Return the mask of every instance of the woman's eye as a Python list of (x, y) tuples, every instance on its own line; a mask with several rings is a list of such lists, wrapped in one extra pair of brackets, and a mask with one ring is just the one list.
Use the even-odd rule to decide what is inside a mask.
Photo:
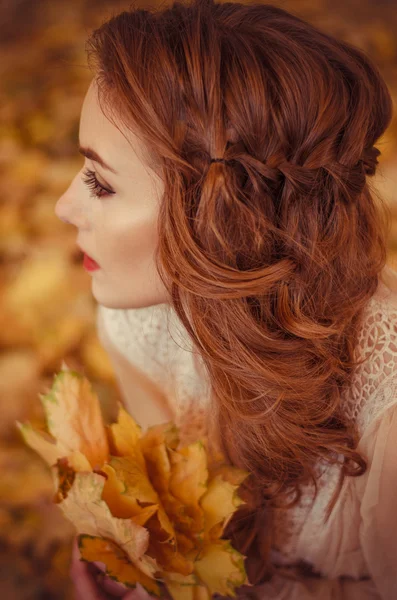
[(98, 182), (95, 172), (88, 169), (83, 172), (84, 177), (83, 178), (83, 182), (90, 188), (91, 192), (91, 197), (100, 198), (109, 195), (114, 194), (115, 192), (106, 188)]

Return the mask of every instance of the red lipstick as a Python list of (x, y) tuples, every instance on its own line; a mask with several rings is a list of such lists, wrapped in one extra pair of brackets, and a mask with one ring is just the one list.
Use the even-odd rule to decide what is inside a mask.
[(90, 257), (86, 254), (84, 252), (84, 257), (83, 264), (84, 268), (89, 271), (93, 271), (100, 268), (98, 264)]

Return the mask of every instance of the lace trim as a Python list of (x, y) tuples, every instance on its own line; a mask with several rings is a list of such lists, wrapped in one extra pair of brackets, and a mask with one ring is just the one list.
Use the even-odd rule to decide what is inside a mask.
[(348, 417), (356, 422), (361, 434), (378, 415), (382, 411), (396, 401), (397, 380), (396, 376), (397, 370), (397, 308), (391, 305), (387, 301), (372, 297), (369, 304), (365, 321), (360, 333), (358, 345), (362, 353), (367, 359), (356, 372), (344, 403), (346, 413)]

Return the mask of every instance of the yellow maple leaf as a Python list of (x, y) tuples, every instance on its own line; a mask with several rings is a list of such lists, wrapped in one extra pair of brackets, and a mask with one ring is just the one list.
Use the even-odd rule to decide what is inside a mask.
[(80, 553), (83, 560), (92, 562), (99, 561), (104, 563), (106, 568), (106, 575), (118, 582), (130, 588), (135, 588), (138, 582), (150, 593), (160, 596), (160, 587), (152, 578), (132, 564), (128, 557), (121, 547), (109, 540), (96, 536), (80, 535), (78, 542)]
[(244, 584), (248, 585), (243, 560), (244, 556), (234, 549), (228, 540), (220, 540), (215, 543), (210, 544), (205, 547), (202, 552), (199, 559), (195, 561), (195, 572), (208, 588), (211, 595), (217, 593), (222, 595), (235, 596), (235, 588)]
[(158, 569), (155, 560), (145, 555), (149, 542), (149, 533), (147, 529), (137, 524), (130, 519), (122, 519), (113, 517), (106, 503), (102, 498), (102, 494), (105, 478), (98, 473), (90, 472), (80, 472), (75, 474), (74, 482), (67, 495), (58, 505), (62, 512), (74, 525), (78, 534), (86, 534), (111, 540), (123, 549), (131, 562), (141, 571), (152, 577)]
[[(222, 474), (218, 474), (210, 480), (206, 491), (200, 500), (200, 504), (204, 511), (205, 529), (204, 536), (219, 538), (226, 526), (228, 522), (236, 510), (244, 501), (238, 496), (237, 491), (240, 484), (233, 484), (223, 478)], [(220, 529), (215, 527), (221, 525)]]
[(109, 458), (109, 445), (98, 399), (88, 379), (79, 373), (66, 368), (55, 375), (52, 388), (48, 393), (39, 395), (45, 414), (48, 431), (54, 439), (54, 443), (42, 437), (28, 424), (17, 423), (26, 443), (39, 453), (51, 467), (58, 458), (69, 457), (75, 466), (76, 470), (85, 470), (89, 468), (98, 468)]

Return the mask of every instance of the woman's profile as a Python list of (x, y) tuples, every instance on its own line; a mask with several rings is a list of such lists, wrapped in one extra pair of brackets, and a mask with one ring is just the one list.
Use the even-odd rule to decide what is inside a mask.
[(387, 265), (388, 211), (371, 186), (370, 178), (378, 171), (378, 142), (392, 120), (392, 98), (378, 69), (362, 51), (321, 31), (293, 14), (270, 4), (215, 3), (211, 0), (195, 0), (156, 9), (131, 9), (112, 16), (89, 36), (86, 48), (93, 77), (83, 103), (78, 141), (86, 162), (57, 203), (56, 215), (77, 228), (77, 243), (85, 253), (98, 310), (98, 334), (111, 357), (128, 410), (144, 425), (175, 418), (187, 440), (205, 431), (231, 462), (251, 472), (244, 490), (246, 503), (231, 521), (225, 534), (246, 557), (246, 568), (253, 586), (239, 591), (238, 597), (285, 600), (395, 598), (397, 594), (397, 273)]

